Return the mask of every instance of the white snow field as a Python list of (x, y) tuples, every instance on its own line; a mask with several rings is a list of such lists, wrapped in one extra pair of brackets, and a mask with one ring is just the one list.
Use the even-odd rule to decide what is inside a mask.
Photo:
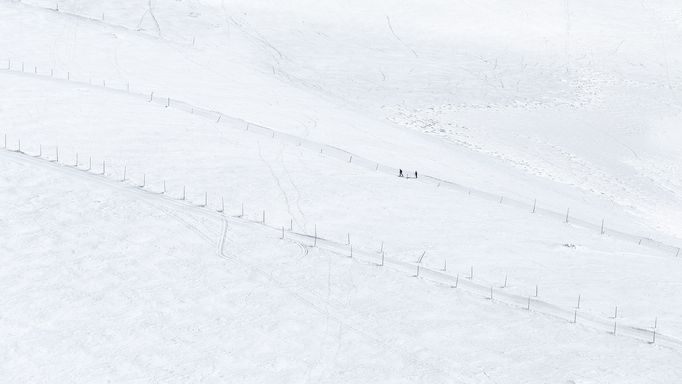
[[(674, 1), (627, 2), (423, 1), (134, 1), (46, 1), (0, 2), (0, 131), (5, 149), (0, 150), (0, 250), (3, 297), (0, 301), (0, 382), (454, 382), (509, 383), (679, 382), (682, 378), (682, 239), (679, 168), (682, 154), (680, 107), (682, 8)], [(420, 178), (396, 178), (399, 167), (410, 177), (418, 169)]]
[(437, 285), (391, 268), (348, 258), (324, 244), (311, 248), (311, 241), (280, 239), (279, 233), (237, 218), (224, 221), (210, 212), (87, 172), (22, 155), (2, 152), (2, 203), (4, 240), (2, 244), (2, 362), (0, 370), (4, 382), (393, 382), (676, 382), (682, 375), (677, 348), (655, 346), (555, 318), (481, 298), (467, 291)]

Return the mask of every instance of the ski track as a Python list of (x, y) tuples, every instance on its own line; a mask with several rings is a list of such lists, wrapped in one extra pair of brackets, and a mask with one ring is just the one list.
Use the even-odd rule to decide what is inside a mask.
[(273, 179), (283, 198), (286, 205), (289, 216), (293, 218), (294, 221), (298, 222), (291, 210), (291, 205), (288, 196), (286, 192), (282, 186), (279, 178), (270, 164), (263, 156), (262, 154), (260, 142), (258, 142), (258, 153), (259, 157), (263, 163), (267, 166)]
[(406, 48), (410, 50), (415, 57), (415, 59), (419, 57), (415, 50), (413, 49), (409, 46), (397, 35), (392, 27), (391, 21), (389, 16), (387, 15), (386, 14), (387, 25), (392, 35)]
[(156, 18), (153, 12), (153, 7), (152, 0), (148, 0), (148, 8), (149, 14), (151, 17), (154, 23), (157, 30), (158, 36), (161, 38), (163, 38), (161, 29), (157, 19)]
[(299, 189), (295, 183), (292, 177), (285, 164), (283, 146), (280, 149), (279, 157), (281, 166), (284, 174), (286, 177), (289, 183), (292, 187), (296, 193), (296, 197), (295, 202), (297, 210), (301, 217), (303, 223), (302, 228), (305, 233), (307, 230), (307, 221), (304, 213), (302, 209), (300, 204), (301, 198), (301, 194)]

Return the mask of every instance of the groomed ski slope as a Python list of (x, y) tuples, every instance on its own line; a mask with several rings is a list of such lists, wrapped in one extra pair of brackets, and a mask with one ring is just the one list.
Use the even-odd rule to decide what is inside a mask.
[[(264, 2), (128, 1), (117, 2), (54, 2), (0, 2), (0, 124), (7, 146), (0, 154), (5, 291), (0, 330), (4, 333), (0, 368), (11, 381), (254, 382), (676, 382), (682, 333), (679, 273), (679, 143), (679, 51), (665, 43), (679, 36), (680, 20), (671, 1), (616, 7), (573, 0), (562, 7), (494, 1), (473, 5), (428, 0), (428, 4), (381, 2), (348, 5), (292, 0), (273, 6)], [(397, 167), (442, 179), (443, 183), (394, 177)], [(654, 323), (660, 339), (651, 345)], [(656, 24), (655, 34), (638, 30)], [(525, 27), (509, 23), (520, 16)]]

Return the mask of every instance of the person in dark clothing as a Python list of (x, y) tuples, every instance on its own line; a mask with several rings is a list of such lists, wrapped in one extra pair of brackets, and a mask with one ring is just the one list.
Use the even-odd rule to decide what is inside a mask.
[(399, 169), (399, 177), (403, 177), (403, 173), (402, 169)]
[(415, 173), (415, 178), (419, 177), (418, 176), (418, 174), (416, 170), (415, 172), (414, 175)]

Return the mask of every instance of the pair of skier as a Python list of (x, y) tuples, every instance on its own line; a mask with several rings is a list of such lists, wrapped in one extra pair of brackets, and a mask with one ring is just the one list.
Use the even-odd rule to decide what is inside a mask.
[[(398, 177), (404, 177), (403, 170), (401, 169), (399, 169), (399, 173)], [(418, 176), (418, 174), (416, 170), (414, 173), (414, 178), (417, 178)]]

